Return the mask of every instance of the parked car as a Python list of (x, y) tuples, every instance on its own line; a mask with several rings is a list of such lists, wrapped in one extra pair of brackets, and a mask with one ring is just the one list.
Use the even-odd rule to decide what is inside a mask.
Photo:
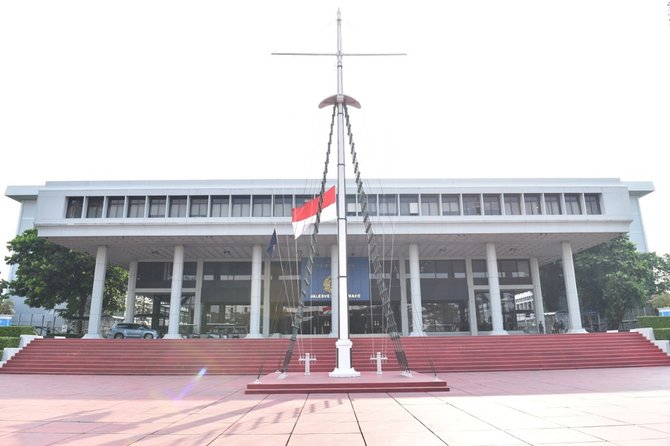
[(155, 330), (148, 327), (146, 325), (134, 323), (116, 323), (110, 330), (108, 337), (120, 339), (125, 338), (134, 338), (155, 339), (159, 339), (159, 333)]

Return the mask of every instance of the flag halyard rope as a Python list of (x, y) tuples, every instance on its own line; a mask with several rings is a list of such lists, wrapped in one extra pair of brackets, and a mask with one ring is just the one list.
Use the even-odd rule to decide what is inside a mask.
[(368, 207), (368, 199), (363, 187), (355, 145), (348, 112), (348, 107), (344, 103), (344, 108), (346, 125), (353, 165), (358, 197), (361, 204), (361, 211), (363, 215), (363, 221), (369, 247), (369, 260), (372, 265), (374, 276), (382, 303), (382, 313), (387, 329), (392, 341), (397, 361), (406, 373), (410, 373), (408, 361), (400, 340), (400, 336), (392, 309), (389, 290), (383, 279), (383, 269), (378, 250), (376, 241), (376, 237), (372, 229)]
[(298, 304), (298, 308), (292, 320), (292, 331), (288, 349), (285, 355), (283, 363), (280, 370), (283, 374), (287, 373), (297, 338), (298, 333), (300, 330), (304, 316), (304, 303), (309, 292), (311, 282), (314, 259), (316, 252), (317, 239), (321, 217), (325, 189), (326, 185), (330, 154), (331, 150), (334, 125), (337, 106), (334, 104), (332, 114), (325, 162), (318, 202), (318, 206), (316, 218), (310, 240), (310, 247), (307, 259), (307, 264), (305, 268), (306, 273), (304, 278), (300, 282), (300, 296)]

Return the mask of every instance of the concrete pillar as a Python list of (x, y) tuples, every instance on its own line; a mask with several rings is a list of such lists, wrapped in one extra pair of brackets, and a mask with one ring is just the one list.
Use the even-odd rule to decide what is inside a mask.
[(271, 278), (271, 258), (267, 257), (264, 264), (263, 285), (263, 300), (262, 323), (262, 333), (265, 338), (270, 337), (270, 324), (271, 304), (270, 300)]
[(487, 263), (487, 267), (489, 287), (489, 294), (491, 309), (492, 326), (493, 326), (492, 334), (497, 335), (509, 334), (503, 329), (503, 320), (502, 311), (500, 290), (496, 251), (494, 243), (486, 243)]
[(469, 319), (470, 331), (472, 335), (478, 335), (477, 317), (476, 310), (476, 300), (474, 286), (474, 278), (472, 268), (472, 258), (467, 256), (465, 260), (466, 270), (466, 277), (468, 292), (468, 307)]
[(423, 330), (422, 307), (420, 283), (420, 277), (419, 254), (418, 245), (412, 243), (409, 247), (410, 275), (411, 301), (412, 309), (412, 329), (411, 336), (425, 336), (425, 332)]
[(408, 307), (407, 300), (406, 266), (405, 258), (401, 257), (398, 259), (399, 263), (400, 289), (400, 306), (401, 328), (401, 332), (403, 336), (408, 336), (409, 334)]
[(106, 271), (107, 259), (107, 246), (98, 246), (96, 256), (90, 309), (89, 312), (89, 320), (87, 333), (83, 338), (90, 339), (98, 339), (102, 337), (100, 333), (100, 325), (102, 313), (102, 309)]
[(261, 295), (261, 284), (262, 278), (261, 274), (262, 254), (262, 247), (259, 245), (254, 245), (252, 249), (252, 262), (251, 281), (250, 304), (250, 321), (249, 332), (246, 338), (261, 338), (260, 329), (260, 317)]
[(136, 284), (138, 265), (138, 261), (131, 261), (129, 265), (128, 272), (127, 293), (125, 303), (124, 322), (131, 323), (134, 321), (135, 309), (135, 296)]
[(170, 304), (168, 332), (164, 337), (166, 339), (179, 339), (182, 337), (179, 333), (181, 304), (184, 262), (184, 249), (183, 245), (176, 245), (174, 248), (173, 263)]
[(569, 316), (569, 333), (586, 333), (586, 330), (582, 327), (581, 320), (581, 316), (578, 297), (571, 244), (568, 242), (562, 242), (562, 260), (565, 285)]
[(533, 284), (533, 291), (534, 303), (535, 317), (537, 325), (541, 322), (544, 328), (544, 333), (548, 332), (544, 316), (543, 296), (542, 295), (540, 275), (538, 258), (532, 256), (530, 259), (531, 276)]
[(202, 330), (201, 326), (202, 322), (202, 289), (204, 273), (204, 261), (198, 259), (196, 269), (196, 286), (194, 300), (194, 307), (193, 334), (202, 334)]
[(333, 279), (338, 277), (338, 250), (337, 245), (331, 245), (331, 330), (330, 337), (339, 337), (339, 306), (335, 300), (338, 295), (338, 281)]

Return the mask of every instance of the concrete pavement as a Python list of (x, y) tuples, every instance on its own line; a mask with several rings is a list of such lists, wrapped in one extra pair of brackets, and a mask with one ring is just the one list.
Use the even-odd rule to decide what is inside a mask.
[(441, 374), (452, 390), (446, 393), (264, 395), (244, 395), (244, 387), (254, 376), (234, 376), (96, 376), (0, 375), (0, 442), (3, 446), (76, 445), (252, 445), (327, 446), (460, 445), (465, 446), (512, 445), (670, 446), (670, 367), (639, 368)]

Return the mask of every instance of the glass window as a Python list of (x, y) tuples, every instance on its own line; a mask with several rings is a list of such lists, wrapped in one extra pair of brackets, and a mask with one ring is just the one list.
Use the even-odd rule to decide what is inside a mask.
[(507, 259), (503, 260), (499, 260), (498, 265), (500, 280), (500, 284), (504, 285), (513, 284), (531, 284), (532, 282), (530, 276), (530, 265), (528, 260)]
[(139, 262), (137, 272), (137, 286), (141, 288), (148, 288), (153, 287), (157, 288), (162, 287), (169, 287), (172, 273), (172, 262)]
[(347, 194), (346, 197), (346, 215), (349, 216), (354, 216), (358, 215), (358, 209), (356, 201), (356, 196), (351, 194)]
[(292, 201), (292, 195), (274, 195), (274, 217), (291, 217)]
[(435, 260), (435, 278), (440, 279), (449, 279), (451, 271), (451, 266), (450, 261), (442, 260)]
[(560, 194), (544, 194), (545, 208), (545, 215), (561, 215)]
[(584, 195), (586, 206), (586, 213), (590, 215), (598, 214), (602, 214), (600, 203), (600, 198), (599, 194), (586, 194)]
[(107, 218), (122, 218), (124, 214), (125, 197), (108, 197), (107, 212)]
[(479, 194), (463, 194), (463, 201), (464, 215), (481, 215), (480, 198)]
[(583, 212), (581, 211), (580, 194), (566, 194), (564, 195), (566, 210), (566, 214), (571, 215), (579, 215)]
[(159, 197), (149, 197), (149, 217), (154, 218), (165, 217), (166, 205), (166, 197), (163, 196)]
[(361, 209), (360, 208), (361, 215), (364, 215), (367, 210), (368, 215), (372, 216), (376, 216), (378, 212), (377, 199), (377, 194), (372, 194), (370, 195), (364, 195), (362, 198), (360, 203)]
[(87, 197), (87, 203), (86, 218), (102, 218), (103, 212), (104, 197)]
[(204, 196), (196, 196), (191, 197), (190, 210), (190, 214), (189, 212), (190, 217), (207, 217), (208, 203), (208, 197)]
[(421, 194), (421, 214), (425, 216), (435, 216), (439, 215), (439, 194)]
[(416, 194), (400, 194), (400, 215), (404, 216), (411, 215), (419, 215), (419, 196)]
[(453, 194), (447, 195), (442, 195), (442, 215), (460, 215), (459, 195)]
[(419, 262), (420, 278), (423, 279), (434, 279), (436, 276), (435, 265), (435, 261), (431, 260), (422, 260)]
[(540, 197), (539, 194), (525, 194), (524, 197), (525, 211), (527, 215), (540, 215), (541, 213)]
[(212, 196), (211, 207), (211, 217), (229, 217), (229, 196)]
[(272, 196), (268, 195), (254, 195), (253, 198), (252, 216), (257, 217), (271, 217), (272, 207)]
[(456, 279), (466, 279), (466, 268), (465, 261), (459, 260), (452, 260), (450, 261), (449, 261), (453, 270), (453, 277)]
[(82, 218), (83, 202), (83, 197), (69, 197), (67, 203), (66, 218)]
[(500, 198), (498, 194), (483, 194), (484, 210), (484, 215), (501, 215)]
[(186, 217), (187, 201), (187, 197), (182, 196), (180, 197), (170, 197), (170, 202), (169, 217)]
[(521, 211), (520, 196), (519, 194), (504, 194), (505, 215), (521, 215)]
[(379, 216), (394, 216), (398, 214), (397, 201), (397, 194), (380, 194), (379, 197)]
[(145, 197), (129, 197), (128, 216), (130, 218), (143, 218), (145, 211)]
[(488, 284), (487, 264), (486, 260), (472, 260), (472, 267), (474, 283), (476, 285), (484, 285)]
[(250, 217), (250, 204), (251, 196), (232, 196), (232, 217)]
[(475, 299), (477, 322), (477, 326), (479, 331), (492, 331), (492, 312), (489, 293), (480, 291), (475, 293)]

